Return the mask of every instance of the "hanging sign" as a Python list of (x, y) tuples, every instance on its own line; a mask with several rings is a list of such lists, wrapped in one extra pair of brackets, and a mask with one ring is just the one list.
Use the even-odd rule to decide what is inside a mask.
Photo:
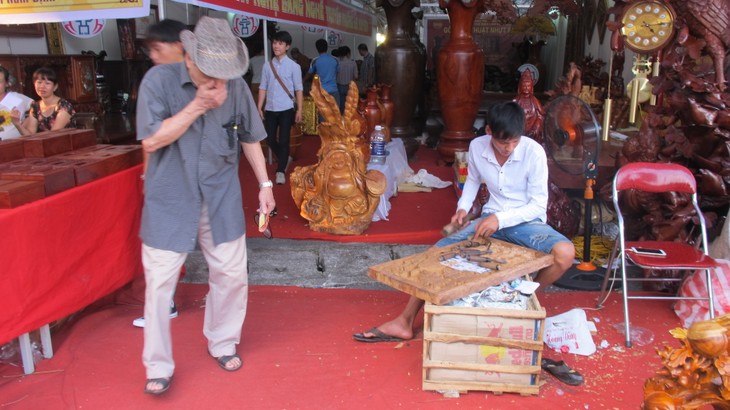
[(344, 39), (342, 34), (333, 30), (329, 30), (327, 36), (328, 47), (337, 47), (341, 46), (344, 40)]
[(69, 34), (75, 37), (82, 38), (91, 38), (101, 33), (105, 25), (106, 21), (105, 19), (88, 19), (86, 20), (76, 20), (63, 22), (62, 25), (63, 29)]
[(204, 1), (198, 0), (175, 0), (176, 2), (196, 5), (202, 7), (206, 7), (221, 11), (235, 13), (243, 13), (263, 19), (331, 28), (346, 33), (367, 36), (373, 35), (373, 15), (364, 11), (342, 3), (337, 0), (208, 0)]
[(260, 25), (259, 20), (257, 18), (245, 15), (235, 15), (229, 22), (233, 31), (237, 36), (246, 38), (252, 36), (258, 29)]
[(74, 20), (117, 19), (137, 18), (149, 15), (150, 7), (150, 0), (118, 0), (114, 1), (104, 0), (86, 0), (82, 1), (74, 0), (0, 0), (0, 21), (16, 24), (28, 24), (52, 22), (61, 22)]

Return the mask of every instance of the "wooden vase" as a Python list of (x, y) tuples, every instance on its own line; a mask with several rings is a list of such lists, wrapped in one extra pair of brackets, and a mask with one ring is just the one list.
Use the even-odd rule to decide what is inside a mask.
[(376, 80), (382, 84), (392, 84), (390, 95), (394, 103), (392, 121), (389, 128), (392, 137), (416, 137), (416, 131), (413, 120), (417, 105), (421, 99), (424, 86), (425, 68), (425, 54), (413, 40), (416, 19), (411, 12), (412, 8), (420, 4), (414, 0), (377, 0), (376, 5), (383, 8), (387, 21), (387, 32), (386, 39), (375, 51)]
[(380, 108), (378, 104), (378, 88), (372, 87), (367, 90), (367, 97), (364, 116), (367, 123), (367, 137), (369, 138), (373, 131), (376, 125), (382, 124), (382, 114)]
[(458, 0), (439, 0), (440, 7), (447, 9), (451, 27), (450, 37), (442, 47), (438, 55), (437, 68), (438, 76), (437, 80), (441, 109), (445, 127), (441, 135), (441, 142), (437, 148), (443, 161), (450, 163), (454, 161), (454, 152), (459, 151), (466, 151), (470, 142), (474, 137), (473, 127), (481, 100), (484, 78), (484, 54), (472, 38), (472, 29), (476, 15), (483, 11), (483, 0), (466, 1)]
[(359, 99), (357, 109), (357, 113), (354, 118), (359, 122), (360, 126), (360, 133), (358, 134), (358, 138), (359, 146), (363, 154), (363, 159), (364, 163), (368, 164), (370, 157), (370, 143), (369, 138), (370, 134), (368, 131), (368, 123), (365, 116), (367, 101), (367, 99)]
[(386, 132), (386, 143), (391, 141), (391, 129), (393, 118), (394, 103), (391, 98), (391, 85), (387, 84), (383, 84), (380, 86), (379, 101), (381, 109), (381, 117), (382, 125), (384, 125)]

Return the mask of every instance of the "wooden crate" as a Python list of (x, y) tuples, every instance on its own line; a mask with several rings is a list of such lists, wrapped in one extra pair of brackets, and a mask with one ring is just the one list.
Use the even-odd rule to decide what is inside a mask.
[(443, 247), (430, 249), (424, 252), (407, 257), (371, 266), (368, 271), (368, 276), (380, 282), (426, 301), (440, 305), (481, 290), (537, 271), (552, 264), (554, 256), (496, 239), (479, 239), (482, 244), (490, 243), (491, 257), (508, 261), (500, 265), (500, 269), (484, 273), (457, 270), (443, 264), (439, 259), (443, 255), (447, 254), (464, 245), (466, 241)]
[(441, 306), (427, 303), (424, 308), (423, 390), (454, 391), (489, 391), (497, 393), (511, 392), (526, 395), (539, 395), (545, 312), (534, 294), (528, 301), (528, 310)]

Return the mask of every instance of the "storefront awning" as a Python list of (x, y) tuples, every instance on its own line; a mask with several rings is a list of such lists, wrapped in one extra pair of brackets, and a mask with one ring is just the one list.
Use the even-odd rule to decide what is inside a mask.
[(73, 0), (46, 0), (42, 1), (34, 0), (0, 0), (0, 19), (3, 24), (25, 24), (68, 21), (73, 20), (99, 19), (135, 18), (148, 16), (150, 11), (150, 0), (87, 0), (83, 1)]
[(358, 35), (367, 36), (372, 36), (373, 16), (369, 14), (333, 0), (209, 0), (205, 1), (191, 0), (175, 0), (175, 1), (232, 13), (249, 15), (265, 19), (325, 28)]

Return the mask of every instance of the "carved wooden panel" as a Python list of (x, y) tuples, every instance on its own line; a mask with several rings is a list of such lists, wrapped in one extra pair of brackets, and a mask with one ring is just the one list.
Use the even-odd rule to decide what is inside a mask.
[(96, 85), (95, 62), (93, 58), (82, 58), (82, 56), (71, 57), (72, 75), (73, 81), (67, 97), (68, 98), (78, 102), (89, 102), (96, 101)]

